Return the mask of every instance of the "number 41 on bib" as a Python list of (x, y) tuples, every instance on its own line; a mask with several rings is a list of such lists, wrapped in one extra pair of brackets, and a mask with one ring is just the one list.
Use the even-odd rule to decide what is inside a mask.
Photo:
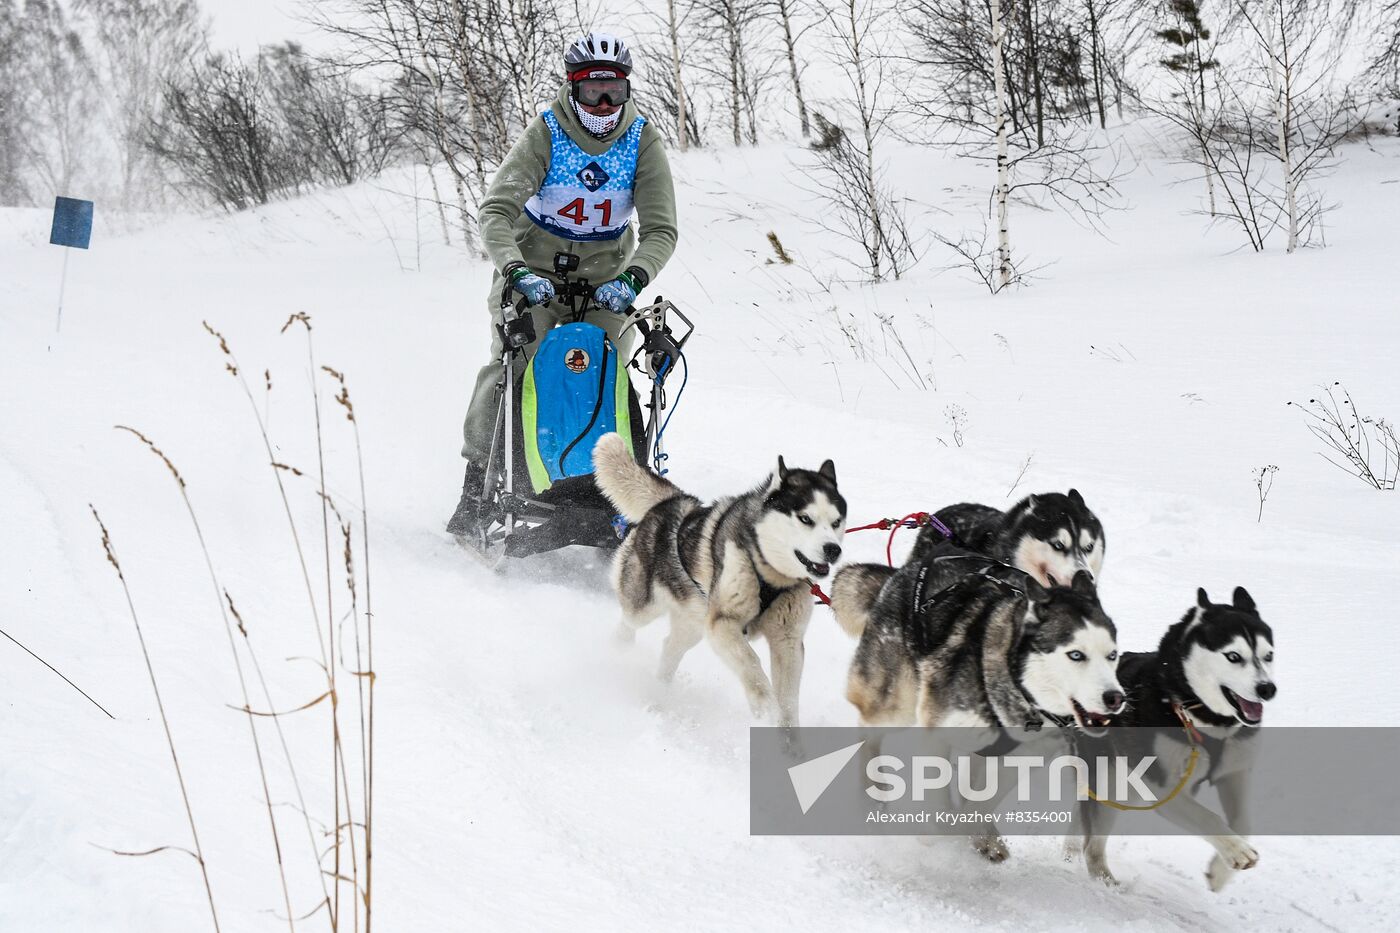
[[(589, 216), (585, 202), (583, 198), (576, 198), (555, 213), (570, 219), (577, 226), (582, 226), (588, 223)], [(594, 209), (601, 212), (600, 226), (610, 226), (612, 205), (611, 199), (607, 199), (592, 205)]]

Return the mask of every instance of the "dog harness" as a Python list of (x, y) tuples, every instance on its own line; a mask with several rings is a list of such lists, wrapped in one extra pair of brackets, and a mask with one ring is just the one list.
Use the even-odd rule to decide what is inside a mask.
[(550, 132), (551, 148), (549, 165), (539, 189), (524, 206), (524, 211), (537, 225), (561, 238), (577, 241), (614, 240), (626, 232), (634, 212), (633, 195), (644, 117), (637, 117), (624, 135), (601, 155), (590, 155), (568, 136), (551, 110), (541, 115)]
[[(923, 615), (948, 587), (937, 590), (926, 599), (927, 578), (934, 564), (951, 560), (965, 560), (970, 555), (954, 554), (927, 559), (921, 564), (914, 582), (909, 614), (903, 632), (906, 648), (917, 654), (921, 652), (923, 647), (920, 641), (922, 637)], [(1024, 592), (1013, 584), (990, 574), (984, 570), (976, 570), (963, 579), (975, 576), (984, 578), (1015, 597), (1024, 597)], [(1037, 708), (1036, 713), (1060, 728), (1070, 724), (1071, 717), (1062, 717)], [(1028, 731), (1039, 731), (1042, 723), (1035, 721), (1028, 721), (1022, 725)], [(1027, 704), (1031, 706), (1031, 698), (1022, 687), (1021, 693)]]

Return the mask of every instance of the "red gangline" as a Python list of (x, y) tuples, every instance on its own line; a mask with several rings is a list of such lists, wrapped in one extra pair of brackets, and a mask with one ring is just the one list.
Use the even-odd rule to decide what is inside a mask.
[[(886, 551), (887, 565), (893, 567), (892, 552), (893, 539), (901, 528), (918, 528), (926, 525), (935, 524), (936, 520), (927, 511), (918, 511), (909, 514), (900, 519), (884, 518), (872, 523), (846, 529), (845, 534), (866, 530), (890, 530)], [(822, 590), (818, 584), (813, 583), (810, 591), (820, 604), (830, 606), (832, 601)], [(942, 523), (937, 523), (937, 527), (947, 533)]]

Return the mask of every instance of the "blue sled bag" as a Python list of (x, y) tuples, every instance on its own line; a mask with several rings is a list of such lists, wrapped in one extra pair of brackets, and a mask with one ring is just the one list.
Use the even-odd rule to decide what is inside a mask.
[(600, 327), (579, 321), (554, 328), (543, 337), (519, 384), (519, 429), (517, 449), (522, 454), (535, 495), (542, 495), (570, 477), (592, 477), (594, 444), (605, 434), (616, 432), (628, 443), (636, 457), (646, 441), (640, 405), (617, 348)]

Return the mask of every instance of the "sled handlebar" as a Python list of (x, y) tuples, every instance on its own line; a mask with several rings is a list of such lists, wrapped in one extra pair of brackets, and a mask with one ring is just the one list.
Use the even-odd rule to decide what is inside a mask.
[[(543, 303), (547, 305), (559, 304), (571, 311), (580, 319), (591, 309), (594, 289), (587, 280), (556, 282), (554, 297)], [(503, 286), (500, 303), (501, 311), (505, 310), (513, 304), (516, 312), (525, 312), (530, 306), (524, 296), (513, 300), (514, 284), (507, 281)]]
[[(672, 302), (658, 295), (650, 305), (629, 305), (622, 313), (624, 320), (619, 335), (635, 326), (642, 338), (641, 350), (647, 375), (655, 381), (662, 382), (670, 372), (694, 331), (694, 323)], [(496, 326), (504, 345), (510, 353), (521, 351), (537, 338), (529, 303), (523, 296), (512, 302), (513, 285), (507, 281), (502, 289), (500, 319)], [(555, 297), (546, 304), (558, 303), (570, 311), (575, 322), (581, 321), (593, 306), (593, 288), (587, 280), (570, 281), (565, 274), (564, 281), (557, 285)], [(685, 325), (685, 332), (677, 337), (667, 320), (672, 313)]]

